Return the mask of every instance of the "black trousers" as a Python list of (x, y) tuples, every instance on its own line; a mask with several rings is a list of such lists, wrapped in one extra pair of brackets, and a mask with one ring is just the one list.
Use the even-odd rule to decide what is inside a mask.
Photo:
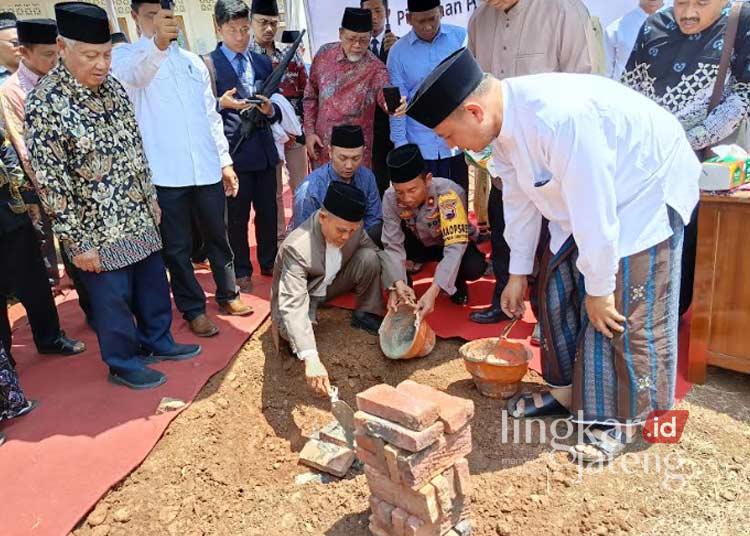
[(10, 355), (12, 337), (6, 302), (12, 294), (18, 298), (26, 310), (36, 347), (52, 346), (61, 334), (59, 319), (49, 282), (48, 275), (33, 225), (29, 219), (20, 227), (8, 232), (0, 232), (0, 302), (0, 341)]
[[(482, 277), (486, 270), (487, 264), (485, 256), (477, 247), (475, 243), (470, 241), (462, 259), (456, 280), (456, 284), (463, 283), (476, 280)], [(402, 223), (405, 238), (404, 243), (407, 259), (415, 262), (422, 263), (442, 260), (443, 256), (443, 246), (426, 246)]]
[(424, 160), (427, 170), (437, 177), (445, 178), (451, 180), (463, 188), (467, 197), (469, 194), (469, 179), (468, 168), (463, 153), (453, 157), (436, 160)]
[(251, 276), (253, 271), (248, 240), (248, 231), (251, 207), (255, 209), (255, 232), (258, 262), (262, 271), (272, 272), (277, 251), (277, 239), (276, 166), (265, 170), (248, 172), (238, 172), (239, 180), (239, 196), (227, 199), (229, 222), (228, 228), (230, 243), (235, 255), (235, 273), (238, 278)]
[(508, 282), (509, 276), (510, 249), (504, 237), (505, 225), (503, 208), (502, 191), (493, 185), (490, 191), (488, 203), (488, 216), (491, 234), (491, 245), (492, 247), (491, 258), (495, 280), (495, 285), (493, 294), (492, 305), (497, 308), (500, 304), (501, 294)]
[(222, 181), (211, 185), (184, 187), (156, 187), (160, 207), (162, 211), (161, 232), (164, 245), (163, 252), (164, 259), (171, 276), (171, 283), (175, 304), (188, 322), (205, 313), (206, 295), (195, 276), (191, 258), (193, 250), (192, 216), (195, 215), (201, 230), (216, 287), (216, 301), (224, 304), (239, 296), (234, 273), (233, 255), (227, 233), (227, 216), (226, 199)]
[(73, 282), (74, 287), (78, 295), (80, 307), (84, 313), (87, 323), (93, 326), (93, 316), (89, 294), (81, 276), (81, 271), (73, 263), (63, 246), (60, 250), (62, 261), (65, 268), (66, 272)]
[(691, 216), (690, 223), (684, 229), (684, 235), (682, 259), (681, 276), (679, 311), (680, 317), (688, 310), (692, 304), (696, 254), (698, 234), (698, 218), (699, 206), (697, 206)]

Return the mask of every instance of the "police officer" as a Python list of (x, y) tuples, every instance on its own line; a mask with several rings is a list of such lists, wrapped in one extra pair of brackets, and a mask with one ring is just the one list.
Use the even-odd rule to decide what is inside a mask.
[(389, 307), (393, 309), (399, 301), (416, 301), (413, 290), (407, 285), (406, 261), (417, 263), (438, 261), (433, 282), (417, 303), (417, 310), (423, 317), (433, 312), (435, 301), (441, 290), (447, 293), (455, 304), (464, 305), (468, 304), (468, 291), (467, 282), (480, 278), (484, 273), (487, 265), (484, 254), (479, 251), (471, 237), (475, 232), (469, 221), (464, 201), (466, 197), (463, 188), (450, 180), (433, 176), (427, 169), (418, 146), (414, 144), (406, 144), (390, 152), (387, 159), (392, 185), (385, 193), (383, 201), (383, 225), (382, 240), (388, 263), (387, 274), (398, 274), (395, 281), (386, 281), (386, 287), (393, 289), (389, 301)]

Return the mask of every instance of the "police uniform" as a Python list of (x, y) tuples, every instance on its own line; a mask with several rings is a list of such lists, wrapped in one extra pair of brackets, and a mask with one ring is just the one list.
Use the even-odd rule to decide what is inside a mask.
[[(486, 267), (485, 256), (479, 251), (471, 237), (475, 232), (469, 221), (464, 201), (465, 193), (461, 187), (448, 179), (433, 177), (424, 203), (416, 209), (411, 209), (399, 203), (394, 188), (390, 187), (385, 193), (383, 201), (383, 225), (382, 240), (388, 263), (387, 273), (396, 275), (394, 280), (385, 282), (387, 287), (399, 280), (407, 281), (405, 261), (419, 262), (438, 261), (434, 279), (435, 283), (456, 301), (462, 304), (466, 303), (466, 282), (476, 280), (484, 274)], [(426, 168), (418, 146), (407, 144), (392, 151), (387, 158), (392, 182), (399, 183), (409, 182), (423, 174)]]

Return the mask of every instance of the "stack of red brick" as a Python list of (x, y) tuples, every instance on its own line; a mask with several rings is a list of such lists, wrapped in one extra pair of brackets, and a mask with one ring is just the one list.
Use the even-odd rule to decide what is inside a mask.
[(467, 456), (472, 448), (470, 421), (474, 413), (473, 401), (452, 396), (412, 381), (404, 381), (395, 388), (384, 384), (375, 386), (357, 395), (358, 411), (355, 415), (357, 456), (365, 465), (365, 473), (371, 493), (370, 531), (376, 536), (468, 536), (471, 531), (469, 512), (471, 485)]

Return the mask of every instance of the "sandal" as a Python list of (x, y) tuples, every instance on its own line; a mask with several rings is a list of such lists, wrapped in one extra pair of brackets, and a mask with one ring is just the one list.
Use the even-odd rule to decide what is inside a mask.
[(594, 428), (584, 435), (584, 443), (575, 446), (570, 452), (576, 462), (580, 461), (588, 463), (605, 463), (613, 460), (624, 452), (629, 442), (625, 431), (621, 430), (616, 427), (611, 427), (607, 428)]
[[(539, 392), (527, 393), (517, 395), (508, 401), (506, 408), (510, 416), (516, 419), (553, 416), (569, 416), (571, 412), (552, 395), (550, 391), (543, 391)], [(518, 407), (519, 401), (524, 401), (523, 410)]]

